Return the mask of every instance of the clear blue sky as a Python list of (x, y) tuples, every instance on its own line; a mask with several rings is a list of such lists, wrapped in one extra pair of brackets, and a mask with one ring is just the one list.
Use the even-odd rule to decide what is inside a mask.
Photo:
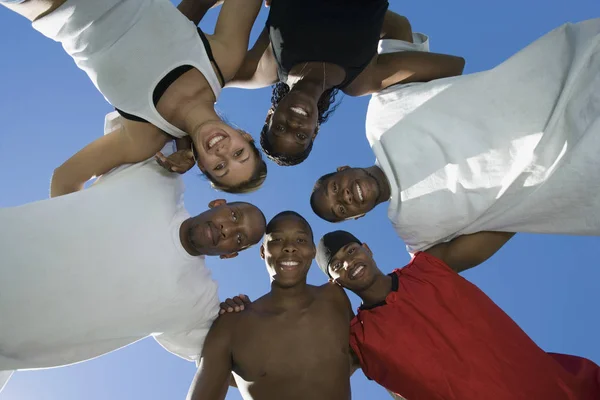
[[(112, 109), (58, 44), (47, 39), (32, 29), (28, 21), (0, 6), (0, 148), (4, 163), (0, 173), (0, 207), (8, 207), (46, 198), (53, 169), (82, 147), (102, 134), (104, 115)], [(518, 235), (489, 261), (465, 274), (501, 307), (545, 350), (585, 356), (600, 364), (600, 320), (598, 312), (600, 301), (600, 238)], [(600, 16), (600, 3), (596, 0), (538, 0), (406, 2), (391, 0), (391, 9), (409, 17), (415, 31), (430, 35), (431, 51), (461, 55), (467, 59), (466, 74), (493, 67), (540, 36), (565, 22), (574, 22)], [(341, 107), (321, 131), (310, 159), (299, 167), (281, 168), (269, 163), (269, 176), (263, 190), (243, 197), (227, 195), (227, 200), (245, 199), (261, 207), (268, 218), (285, 209), (295, 210), (307, 217), (318, 237), (330, 230), (342, 228), (354, 232), (372, 248), (381, 270), (390, 271), (407, 263), (408, 256), (386, 217), (383, 205), (363, 219), (334, 226), (317, 219), (310, 210), (308, 199), (315, 178), (341, 165), (368, 166), (375, 160), (365, 138), (364, 121), (368, 98), (344, 98)], [(184, 399), (195, 370), (194, 365), (179, 359), (164, 350), (150, 338), (111, 354), (74, 366), (49, 370), (16, 373), (1, 396), (2, 400), (76, 400)], [(222, 298), (244, 292), (254, 299), (269, 290), (269, 279), (255, 246), (234, 260), (222, 261), (210, 257), (208, 263), (220, 285)], [(257, 137), (269, 105), (270, 89), (247, 91), (229, 89), (224, 91), (218, 106), (228, 118)], [(220, 197), (195, 171), (186, 176), (186, 204), (192, 215), (203, 211), (210, 200)], [(382, 389), (357, 372), (352, 379), (354, 398), (374, 400), (390, 398)], [(323, 284), (325, 278), (315, 265), (308, 276), (309, 284)], [(201, 26), (210, 34), (217, 14), (212, 10)], [(253, 32), (252, 41), (262, 27), (268, 11), (263, 9)], [(230, 389), (227, 399), (241, 399), (236, 389)], [(356, 297), (351, 296), (354, 306), (359, 306)]]

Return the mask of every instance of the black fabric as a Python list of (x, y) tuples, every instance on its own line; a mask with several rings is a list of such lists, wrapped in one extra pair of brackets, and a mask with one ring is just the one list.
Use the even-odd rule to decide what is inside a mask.
[[(180, 77), (185, 73), (194, 68), (193, 66), (187, 65), (182, 65), (169, 72), (165, 77), (160, 80), (153, 92), (153, 103), (155, 107), (161, 98), (169, 87)], [(225, 80), (220, 68), (214, 58), (210, 44), (202, 31), (198, 27), (198, 32), (200, 37), (203, 42), (206, 51), (210, 61), (214, 64), (220, 79), (221, 88), (223, 87)], [(117, 108), (114, 109), (124, 118), (133, 121), (142, 122), (149, 122), (144, 119), (125, 112)]]
[[(397, 274), (393, 272), (387, 275), (390, 276), (392, 280), (392, 286), (391, 291), (393, 292), (397, 292), (399, 288), (399, 279)], [(359, 308), (361, 310), (370, 310), (387, 304), (385, 300), (381, 301), (381, 302), (368, 306), (361, 305)]]
[(285, 83), (289, 72), (293, 67), (301, 63), (310, 61), (331, 63), (342, 67), (346, 73), (346, 78), (337, 88), (343, 88), (352, 82), (367, 66), (376, 53), (385, 14), (388, 7), (388, 0), (272, 0), (268, 18), (266, 23), (275, 58), (277, 62), (279, 79)]
[(350, 243), (355, 243), (362, 244), (362, 242), (349, 232), (339, 230), (325, 234), (321, 239), (317, 247), (316, 261), (320, 269), (330, 278), (330, 275), (328, 269), (331, 260), (340, 249)]

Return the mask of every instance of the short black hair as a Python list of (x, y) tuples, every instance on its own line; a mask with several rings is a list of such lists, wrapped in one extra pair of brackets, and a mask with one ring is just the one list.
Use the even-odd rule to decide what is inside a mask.
[(311, 208), (316, 215), (320, 217), (320, 218), (329, 222), (338, 222), (340, 221), (332, 220), (325, 218), (317, 212), (315, 195), (318, 190), (323, 186), (324, 181), (325, 181), (336, 174), (338, 172), (333, 172), (324, 175), (317, 180), (313, 188), (313, 190), (311, 194), (310, 201)]
[[(268, 118), (261, 131), (260, 138), (260, 143), (263, 150), (269, 159), (281, 166), (293, 166), (301, 163), (307, 159), (313, 148), (313, 139), (310, 144), (303, 152), (293, 155), (288, 155), (275, 152), (268, 140), (267, 135), (270, 128)], [(335, 104), (336, 100), (336, 96), (340, 89), (334, 88), (325, 91), (321, 96), (317, 104), (318, 113), (317, 126), (314, 133), (318, 133), (321, 125), (327, 121), (330, 116), (336, 109), (339, 104)], [(290, 91), (290, 87), (285, 83), (279, 82), (273, 86), (271, 100), (272, 104), (268, 114), (274, 113), (280, 102)]]
[(295, 211), (287, 210), (288, 211), (283, 211), (279, 213), (272, 218), (267, 225), (266, 230), (266, 234), (267, 234), (271, 233), (274, 228), (274, 225), (277, 219), (288, 216), (292, 216), (297, 218), (301, 220), (306, 224), (309, 229), (311, 237), (314, 241), (314, 236), (311, 225), (309, 223), (303, 216), (296, 212)]

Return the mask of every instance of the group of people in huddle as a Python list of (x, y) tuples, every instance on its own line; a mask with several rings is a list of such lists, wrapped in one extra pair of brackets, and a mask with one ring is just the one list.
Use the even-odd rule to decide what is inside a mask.
[[(229, 386), (237, 387), (245, 399), (350, 399), (350, 376), (359, 368), (397, 399), (518, 400), (591, 400), (600, 399), (600, 367), (584, 357), (543, 352), (505, 312), (459, 273), (485, 262), (518, 232), (600, 236), (600, 161), (600, 18), (559, 26), (491, 70), (462, 76), (465, 61), (461, 57), (430, 52), (428, 35), (414, 32), (407, 18), (388, 9), (388, 0), (267, 0), (270, 16), (252, 48), (248, 40), (263, 0), (183, 0), (177, 8), (168, 0), (0, 0), (1, 5), (31, 20), (33, 28), (61, 45), (116, 111), (106, 115), (103, 135), (53, 170), (49, 199), (0, 210), (0, 390), (16, 370), (49, 368), (89, 360), (152, 335), (167, 350), (199, 365), (187, 400), (224, 400)], [(267, 158), (280, 168), (307, 162), (320, 130), (335, 108), (339, 91), (348, 96), (371, 95), (366, 116), (366, 136), (377, 160), (374, 166), (342, 167), (317, 179), (307, 202), (318, 217), (331, 223), (360, 218), (380, 204), (388, 203), (388, 217), (413, 258), (409, 264), (386, 275), (378, 266), (368, 245), (349, 231), (335, 230), (316, 238), (308, 221), (294, 210), (280, 212), (269, 220), (254, 204), (215, 197), (203, 213), (192, 217), (184, 207), (182, 174), (197, 166), (216, 191), (236, 194), (257, 191), (267, 178)], [(209, 256), (232, 258), (257, 243), (271, 280), (271, 290), (254, 302), (242, 295), (221, 302), (205, 260)], [(272, 101), (258, 139), (223, 120), (214, 108), (223, 87), (252, 89), (273, 86)], [(197, 26), (210, 8), (221, 6), (213, 34), (205, 34)], [(325, 276), (323, 286), (307, 285), (307, 273), (314, 260)], [(344, 288), (359, 296), (363, 303), (355, 314)]]

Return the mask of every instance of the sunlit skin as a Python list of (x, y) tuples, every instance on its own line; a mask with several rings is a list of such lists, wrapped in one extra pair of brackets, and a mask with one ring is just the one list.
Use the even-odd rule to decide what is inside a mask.
[(262, 212), (252, 204), (240, 202), (228, 203), (224, 200), (220, 199), (211, 202), (208, 210), (195, 217), (189, 219), (183, 222), (180, 229), (180, 236), (183, 246), (190, 255), (220, 256), (220, 258), (232, 258), (237, 256), (239, 252), (259, 242), (265, 233), (266, 223)]
[(278, 217), (273, 226), (272, 230), (266, 236), (260, 249), (261, 258), (265, 260), (267, 268), (273, 284), (283, 287), (293, 287), (302, 282), (306, 282), (306, 277), (316, 252), (311, 229), (303, 220), (291, 215)]
[(295, 66), (290, 72), (288, 82), (290, 91), (279, 103), (273, 113), (268, 116), (270, 128), (267, 134), (267, 139), (276, 153), (293, 156), (303, 152), (316, 137), (318, 125), (318, 101), (325, 91), (342, 82), (345, 77), (345, 72), (339, 67), (333, 64), (318, 62), (309, 62)]
[(312, 194), (315, 210), (320, 217), (328, 221), (337, 222), (348, 219), (361, 217), (381, 203), (389, 200), (391, 192), (389, 182), (379, 167), (375, 166), (367, 168), (351, 168), (347, 166), (338, 167), (337, 172), (322, 182)]
[(368, 306), (379, 303), (384, 300), (391, 291), (392, 285), (391, 277), (384, 274), (380, 271), (376, 264), (371, 251), (366, 243), (361, 244), (354, 242), (346, 245), (337, 252), (331, 260), (327, 270), (331, 281), (357, 294), (363, 301), (363, 305)]
[(222, 186), (235, 186), (250, 179), (257, 166), (259, 160), (252, 149), (252, 136), (242, 131), (233, 128), (220, 120), (206, 122), (199, 126), (193, 135), (197, 157), (197, 164), (201, 171), (214, 177)]

